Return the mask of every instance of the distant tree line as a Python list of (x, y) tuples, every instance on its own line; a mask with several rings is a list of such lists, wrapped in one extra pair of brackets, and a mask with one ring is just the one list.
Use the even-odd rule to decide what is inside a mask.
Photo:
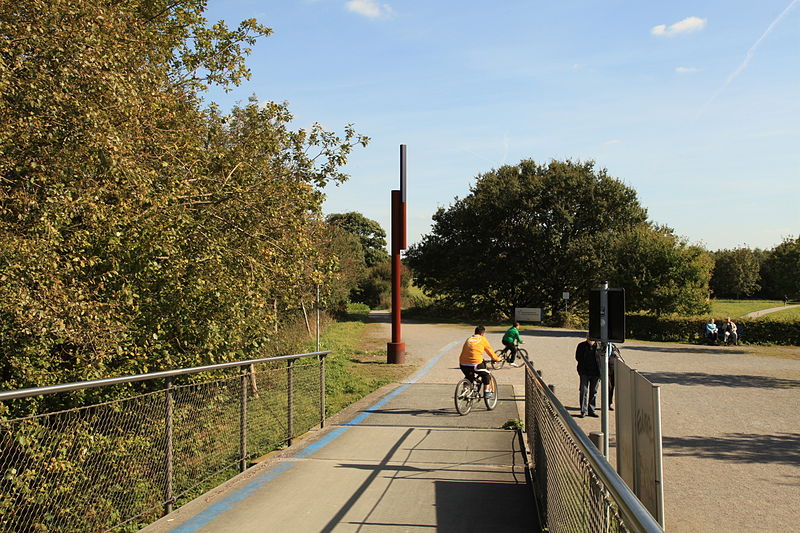
[(796, 238), (788, 238), (770, 250), (752, 249), (743, 247), (712, 252), (715, 262), (715, 267), (710, 283), (712, 294), (720, 298), (747, 298), (754, 297), (766, 299), (800, 299), (800, 237)]
[(547, 315), (567, 320), (562, 294), (569, 291), (571, 309), (580, 313), (587, 309), (587, 290), (606, 280), (613, 286), (626, 288), (627, 310), (659, 316), (667, 314), (695, 315), (710, 311), (709, 297), (739, 297), (760, 294), (776, 298), (800, 296), (800, 240), (788, 240), (769, 252), (746, 250), (711, 252), (676, 235), (671, 228), (648, 221), (646, 209), (640, 205), (636, 191), (594, 166), (594, 162), (554, 161), (544, 164), (526, 160), (478, 175), (467, 196), (434, 213), (432, 231), (408, 250), (406, 261), (414, 273), (415, 283), (446, 307), (482, 315), (509, 316), (515, 307), (543, 307)]

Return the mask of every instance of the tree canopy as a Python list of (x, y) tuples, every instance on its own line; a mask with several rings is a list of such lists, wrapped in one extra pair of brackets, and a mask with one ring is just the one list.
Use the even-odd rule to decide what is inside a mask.
[(689, 245), (685, 240), (678, 237), (668, 227), (643, 224), (632, 230), (619, 234), (612, 240), (608, 262), (609, 280), (613, 286), (626, 288), (626, 306), (628, 311), (643, 311), (653, 315), (672, 314), (692, 315), (708, 311), (708, 282), (713, 264), (711, 256), (703, 248)]
[(348, 212), (331, 214), (326, 217), (326, 222), (331, 225), (339, 227), (358, 237), (360, 241), (364, 255), (364, 260), (367, 266), (371, 267), (375, 265), (390, 260), (386, 248), (387, 244), (385, 231), (377, 221), (368, 218), (358, 212)]
[(268, 325), (280, 319), (275, 312), (310, 297), (316, 284), (342, 275), (333, 247), (319, 245), (326, 239), (320, 213), (325, 184), (347, 179), (341, 169), (353, 147), (369, 141), (348, 125), (340, 135), (316, 125), (306, 130), (290, 130), (291, 114), (285, 104), (252, 101), (225, 114), (213, 106), (204, 109), (200, 97), (209, 83), (230, 87), (249, 75), (244, 61), (254, 40), (272, 31), (251, 19), (230, 30), (224, 23), (208, 24), (202, 15), (205, 2), (198, 0), (122, 0), (112, 3), (83, 0), (24, 0), (0, 3), (0, 187), (0, 352), (0, 387), (11, 388), (101, 377), (114, 373), (141, 372), (161, 367), (216, 362), (257, 352), (272, 342)]
[(766, 291), (766, 296), (780, 299), (786, 297), (793, 299), (800, 299), (800, 237), (794, 238), (789, 237), (772, 249), (763, 262), (761, 271)]
[(722, 250), (714, 253), (715, 263), (710, 285), (714, 295), (718, 297), (734, 297), (738, 299), (742, 296), (750, 296), (756, 293), (761, 287), (760, 283), (761, 278), (760, 273), (761, 262), (758, 251), (742, 247), (731, 250)]
[(514, 306), (541, 306), (553, 311), (560, 309), (563, 291), (579, 294), (608, 277), (605, 268), (606, 248), (615, 236), (638, 227), (646, 221), (646, 211), (639, 203), (635, 191), (607, 174), (606, 170), (595, 168), (593, 162), (553, 161), (544, 165), (527, 160), (513, 166), (508, 165), (478, 176), (467, 197), (457, 200), (447, 209), (441, 208), (434, 214), (432, 231), (407, 251), (406, 260), (414, 272), (416, 283), (430, 294), (444, 296), (475, 311), (509, 313)]

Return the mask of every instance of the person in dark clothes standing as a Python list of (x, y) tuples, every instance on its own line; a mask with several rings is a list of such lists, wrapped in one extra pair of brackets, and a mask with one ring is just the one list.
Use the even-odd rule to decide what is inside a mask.
[(597, 417), (596, 410), (596, 400), (597, 390), (600, 379), (600, 372), (598, 364), (598, 344), (587, 335), (586, 340), (578, 344), (576, 348), (575, 358), (577, 362), (577, 369), (580, 379), (580, 413), (579, 417), (583, 418), (584, 416)]

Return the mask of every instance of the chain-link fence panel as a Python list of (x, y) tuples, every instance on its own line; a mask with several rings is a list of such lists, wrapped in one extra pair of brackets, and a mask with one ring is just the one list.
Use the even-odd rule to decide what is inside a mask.
[(529, 361), (526, 368), (525, 404), (527, 441), (531, 455), (530, 466), (542, 527), (552, 532), (661, 532), (661, 529), (610, 466), (572, 421), (564, 408), (540, 378)]
[[(111, 379), (117, 383), (143, 382), (144, 387), (159, 390), (104, 403), (21, 418), (0, 420), (0, 531), (27, 532), (96, 532), (112, 530), (133, 531), (245, 469), (248, 460), (278, 448), (321, 423), (324, 406), (324, 352), (166, 372), (148, 380), (147, 375)], [(81, 393), (79, 383), (63, 387)], [(86, 387), (99, 386), (88, 381)]]

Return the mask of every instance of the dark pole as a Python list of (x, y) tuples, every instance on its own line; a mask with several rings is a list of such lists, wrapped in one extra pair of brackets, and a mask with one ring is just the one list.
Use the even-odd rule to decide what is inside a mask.
[(391, 190), (392, 238), (391, 246), (392, 264), (392, 340), (387, 346), (387, 363), (405, 364), (405, 344), (401, 340), (401, 268), (400, 251), (406, 248), (406, 145), (400, 145), (400, 190)]

